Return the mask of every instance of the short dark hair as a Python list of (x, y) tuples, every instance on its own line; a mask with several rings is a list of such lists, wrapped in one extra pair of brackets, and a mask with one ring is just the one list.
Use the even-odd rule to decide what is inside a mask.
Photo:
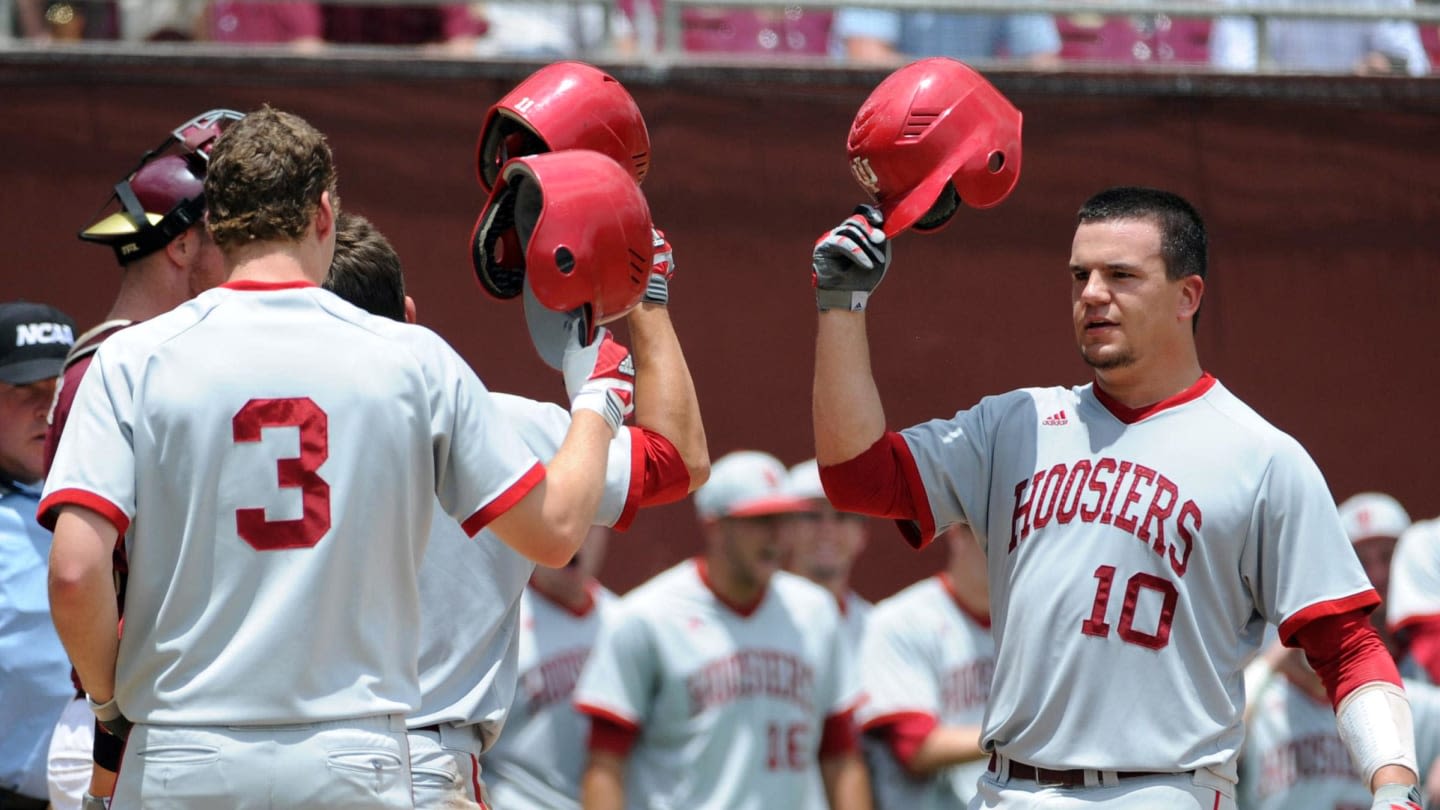
[(1161, 235), (1161, 257), (1165, 264), (1167, 278), (1174, 280), (1193, 275), (1205, 278), (1208, 264), (1208, 242), (1203, 220), (1192, 205), (1177, 194), (1157, 189), (1141, 187), (1113, 187), (1095, 194), (1080, 207), (1077, 218), (1080, 224), (1119, 220), (1149, 220), (1157, 226)]
[(404, 281), (400, 258), (388, 240), (363, 216), (342, 211), (337, 217), (335, 254), (323, 286), (348, 302), (375, 315), (405, 322), (405, 298)]

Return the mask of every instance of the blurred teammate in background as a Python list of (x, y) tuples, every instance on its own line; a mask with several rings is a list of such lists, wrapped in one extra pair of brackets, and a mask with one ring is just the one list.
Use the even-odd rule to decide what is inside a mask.
[(822, 490), (817, 463), (811, 459), (789, 468), (784, 485), (785, 494), (810, 501), (810, 511), (786, 515), (782, 520), (782, 531), (786, 534), (785, 543), (790, 555), (786, 568), (824, 587), (837, 599), (851, 647), (858, 650), (865, 624), (873, 606), (850, 587), (850, 576), (855, 561), (868, 542), (868, 517), (838, 511), (830, 503)]

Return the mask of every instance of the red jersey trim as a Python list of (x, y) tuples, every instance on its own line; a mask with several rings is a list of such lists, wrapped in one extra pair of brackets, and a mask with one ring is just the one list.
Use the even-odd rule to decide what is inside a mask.
[(856, 750), (858, 746), (857, 734), (854, 719), (854, 709), (849, 709), (840, 713), (831, 715), (825, 719), (818, 754), (820, 758), (828, 758), (848, 754)]
[(1440, 624), (1440, 613), (1425, 614), (1410, 616), (1397, 622), (1389, 623), (1389, 629), (1393, 634), (1404, 630), (1411, 630), (1419, 626), (1435, 624)]
[(1380, 603), (1380, 597), (1372, 588), (1362, 592), (1338, 599), (1316, 603), (1304, 608), (1283, 621), (1279, 627), (1279, 639), (1288, 646), (1294, 646), (1290, 640), (1307, 624), (1317, 619), (1359, 610), (1367, 613)]
[(597, 586), (596, 582), (590, 581), (585, 582), (585, 603), (579, 608), (574, 607), (565, 602), (555, 595), (541, 587), (537, 582), (532, 580), (529, 585), (539, 596), (559, 608), (578, 618), (584, 618), (592, 612), (596, 605), (594, 591)]
[(871, 718), (861, 725), (861, 729), (867, 732), (879, 730), (889, 726), (923, 721), (927, 721), (932, 725), (938, 725), (938, 719), (930, 713), (918, 710), (906, 710), (893, 712)]
[(748, 606), (735, 603), (719, 592), (714, 586), (708, 574), (708, 565), (706, 559), (698, 556), (695, 560), (695, 569), (702, 583), (722, 605), (743, 618), (750, 618), (763, 602), (769, 590), (768, 585)]
[(228, 289), (240, 291), (269, 291), (318, 287), (319, 285), (307, 280), (300, 280), (280, 282), (271, 282), (252, 280), (239, 280), (223, 283), (221, 287)]
[(630, 438), (630, 475), (628, 488), (620, 516), (612, 528), (618, 531), (625, 531), (630, 527), (640, 507), (645, 487), (646, 457), (643, 431), (635, 427), (628, 427)]
[(1092, 389), (1098, 401), (1120, 421), (1126, 424), (1132, 424), (1162, 411), (1179, 406), (1199, 398), (1209, 391), (1218, 380), (1206, 371), (1195, 383), (1178, 393), (1155, 403), (1138, 408), (1130, 408), (1117, 401), (1102, 389), (1098, 383), (1093, 384)]
[(915, 511), (916, 520), (896, 520), (897, 527), (907, 543), (917, 550), (924, 548), (935, 538), (937, 531), (921, 475), (908, 444), (899, 433), (891, 433), (892, 443), (897, 461)]
[(102, 496), (88, 491), (76, 488), (66, 488), (54, 492), (40, 502), (35, 519), (45, 528), (53, 532), (60, 507), (67, 505), (84, 507), (99, 514), (116, 528), (119, 538), (124, 536), (130, 524), (130, 519), (120, 507)]
[(946, 592), (960, 611), (974, 622), (984, 628), (989, 629), (991, 625), (991, 617), (987, 615), (982, 616), (976, 613), (968, 607), (964, 603), (959, 597), (948, 572), (942, 572), (936, 575)]
[(613, 711), (597, 705), (577, 700), (573, 705), (576, 710), (595, 719), (599, 719), (624, 729), (638, 733), (641, 727), (637, 721), (622, 716)]
[(542, 463), (537, 462), (506, 490), (489, 503), (462, 522), (462, 529), (472, 538), (489, 523), (510, 509), (521, 500), (545, 478), (546, 471)]

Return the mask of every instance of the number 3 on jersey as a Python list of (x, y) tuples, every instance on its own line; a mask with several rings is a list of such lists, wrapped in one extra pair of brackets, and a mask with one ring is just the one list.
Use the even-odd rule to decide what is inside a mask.
[(276, 482), (280, 488), (300, 488), (302, 495), (303, 517), (299, 519), (270, 521), (266, 519), (264, 508), (242, 508), (236, 510), (236, 525), (239, 536), (255, 549), (262, 551), (313, 547), (331, 527), (330, 485), (316, 473), (328, 457), (328, 416), (308, 397), (274, 399), (252, 399), (232, 418), (233, 438), (236, 443), (260, 442), (264, 428), (295, 427), (299, 429), (299, 456), (276, 459)]

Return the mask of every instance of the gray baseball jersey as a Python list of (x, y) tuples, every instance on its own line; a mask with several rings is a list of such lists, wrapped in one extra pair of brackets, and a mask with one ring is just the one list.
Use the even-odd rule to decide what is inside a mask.
[(164, 315), (118, 333), (102, 346), (81, 384), (46, 490), (42, 513), (70, 503), (94, 509), (124, 533), (131, 568), (114, 690), (122, 712), (139, 723), (190, 725), (253, 725), (406, 713), (419, 707), (416, 628), (420, 621), (417, 574), (437, 497), (447, 513), (473, 533), (516, 501), (545, 474), (538, 459), (509, 427), (479, 379), (450, 347), (428, 330), (369, 315), (310, 284), (239, 284), (214, 289)]
[[(1241, 763), (1240, 806), (1250, 810), (1370, 810), (1372, 794), (1355, 770), (1348, 749), (1338, 735), (1334, 711), (1325, 696), (1312, 694), (1282, 673), (1273, 675), (1254, 697), (1255, 704), (1249, 724)], [(1440, 750), (1440, 690), (1429, 684), (1407, 680), (1404, 685), (1411, 702), (1421, 785)]]
[(703, 560), (689, 560), (663, 572), (621, 599), (606, 621), (577, 686), (575, 700), (582, 711), (640, 730), (625, 771), (626, 805), (630, 809), (749, 810), (805, 806), (815, 785), (821, 736), (827, 717), (851, 710), (861, 695), (849, 645), (845, 642), (835, 598), (824, 588), (785, 572), (775, 573), (759, 604), (743, 613), (721, 601), (705, 582)]
[[(514, 696), (517, 668), (520, 600), (534, 565), (487, 530), (470, 539), (454, 520), (437, 517), (432, 526), (431, 542), (420, 569), (421, 610), (419, 672), (422, 697), (421, 708), (407, 719), (409, 727), (416, 728), (442, 723), (478, 724), (484, 749), (499, 737)], [(549, 460), (557, 451), (570, 427), (571, 415), (560, 406), (496, 392), (491, 397), (503, 418), (540, 459)], [(604, 493), (594, 522), (610, 527), (635, 512), (640, 494), (640, 477), (633, 475), (631, 429), (622, 429), (610, 444)]]
[(973, 409), (907, 429), (902, 434), (918, 468), (929, 513), (922, 515), (922, 535), (961, 521), (969, 524), (986, 549), (997, 664), (982, 737), (987, 748), (1036, 767), (1179, 772), (1211, 766), (1233, 781), (1242, 736), (1242, 671), (1258, 648), (1267, 621), (1280, 625), (1284, 637), (1314, 617), (1375, 605), (1378, 600), (1341, 526), (1334, 502), (1318, 469), (1298, 443), (1269, 424), (1207, 374), (1188, 390), (1146, 409), (1132, 411), (1090, 386), (1022, 390), (984, 399)]
[(561, 810), (578, 808), (580, 780), (587, 758), (588, 718), (578, 712), (572, 702), (574, 688), (606, 615), (617, 597), (597, 584), (591, 590), (591, 604), (580, 612), (555, 602), (531, 586), (522, 596), (519, 641), (520, 678), (506, 733), (485, 760), (488, 788), (495, 805), (506, 810)]
[(847, 639), (852, 649), (858, 650), (862, 640), (867, 621), (875, 606), (852, 590), (847, 592), (841, 605), (842, 621)]
[[(862, 685), (867, 698), (857, 715), (862, 727), (868, 730), (914, 715), (923, 715), (943, 726), (980, 726), (991, 685), (995, 657), (988, 619), (971, 614), (956, 600), (948, 578), (940, 574), (912, 585), (878, 604), (871, 615), (860, 653)], [(986, 760), (953, 766), (925, 779), (910, 774), (896, 761), (890, 747), (867, 734), (867, 762), (871, 767), (871, 785), (879, 810), (958, 810), (966, 807), (985, 768)]]

